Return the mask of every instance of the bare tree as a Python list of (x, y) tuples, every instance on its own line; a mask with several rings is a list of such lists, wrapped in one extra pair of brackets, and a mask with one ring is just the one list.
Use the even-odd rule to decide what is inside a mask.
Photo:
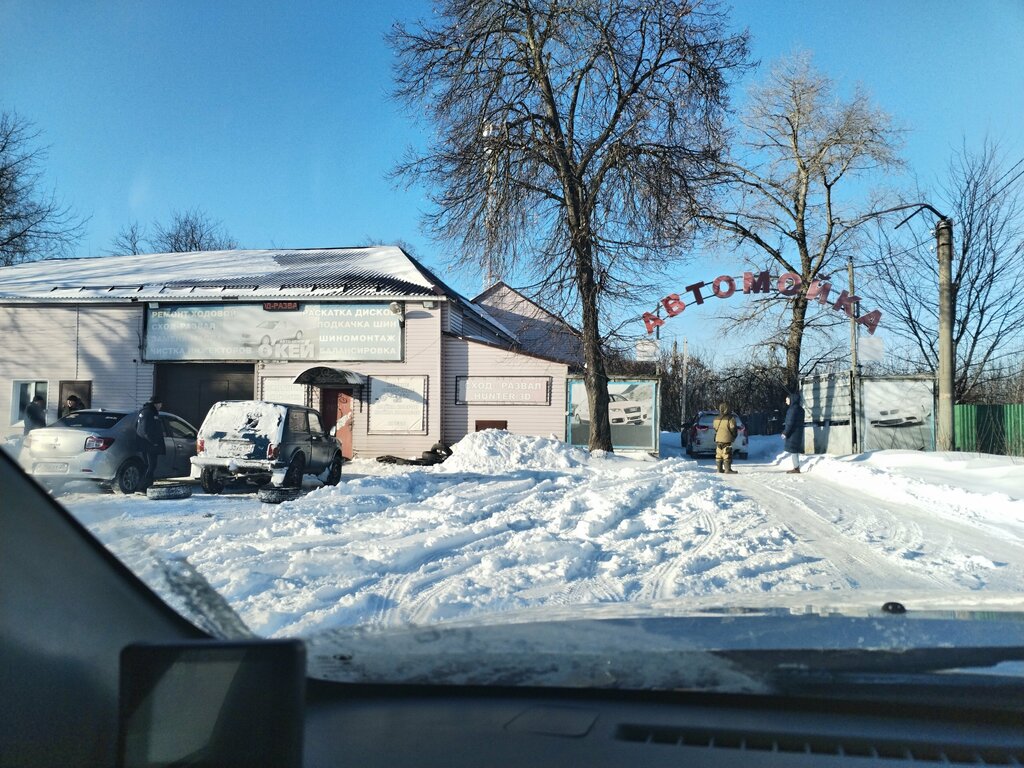
[(147, 251), (155, 253), (178, 253), (234, 249), (238, 247), (237, 241), (227, 233), (221, 222), (213, 220), (197, 207), (182, 212), (174, 210), (169, 224), (165, 225), (156, 220), (153, 224), (154, 236), (147, 236), (145, 227), (134, 222), (122, 228), (108, 250), (111, 255), (137, 255)]
[[(954, 222), (953, 280), (954, 321), (953, 338), (956, 355), (954, 395), (957, 402), (971, 402), (981, 384), (991, 388), (1002, 373), (1013, 375), (1014, 367), (1006, 362), (1020, 359), (1024, 346), (1024, 158), (1012, 166), (1006, 162), (995, 144), (987, 140), (977, 152), (964, 147), (949, 162), (946, 180), (934, 194), (919, 191), (917, 199), (935, 198), (937, 207), (948, 212)], [(916, 217), (903, 232), (879, 228), (877, 241), (879, 256), (873, 268), (879, 285), (877, 300), (894, 321), (889, 330), (909, 343), (929, 369), (936, 370), (938, 337), (937, 300), (938, 265), (934, 250), (934, 236), (927, 223)]]
[(145, 230), (136, 221), (121, 229), (112, 243), (109, 251), (110, 255), (136, 255), (144, 252)]
[(58, 201), (52, 192), (47, 192), (41, 188), (42, 173), (39, 166), (46, 156), (45, 149), (35, 145), (40, 135), (31, 124), (12, 112), (0, 112), (0, 265), (6, 266), (25, 261), (42, 258), (67, 256), (72, 246), (80, 239), (85, 223), (67, 207)]
[(154, 252), (171, 253), (222, 250), (237, 248), (237, 242), (225, 231), (221, 222), (213, 220), (198, 208), (192, 208), (183, 212), (174, 210), (169, 224), (165, 226), (158, 222), (154, 222), (154, 235), (147, 241)]
[[(785, 282), (787, 292), (794, 293), (787, 302), (785, 340), (787, 386), (795, 390), (801, 370), (801, 353), (806, 327), (815, 322), (814, 305), (854, 311), (848, 296), (827, 295), (821, 289), (827, 275), (843, 263), (854, 246), (858, 232), (870, 218), (862, 212), (847, 210), (840, 194), (852, 177), (899, 165), (896, 150), (899, 134), (888, 116), (872, 105), (868, 97), (858, 88), (848, 100), (839, 99), (832, 81), (814, 69), (807, 53), (778, 62), (765, 82), (751, 91), (749, 105), (741, 119), (744, 137), (733, 157), (726, 162), (731, 190), (717, 208), (705, 211), (701, 218), (718, 231), (730, 247), (750, 246), (769, 267), (798, 277)], [(825, 323), (834, 316), (816, 320)]]
[(397, 96), (427, 115), (438, 133), (434, 145), (398, 168), (399, 178), (429, 183), (434, 210), (426, 219), (434, 237), (451, 245), (459, 259), (482, 266), (494, 277), (519, 268), (536, 277), (532, 292), (568, 296), (578, 310), (583, 338), (591, 421), (590, 448), (612, 449), (602, 331), (604, 303), (638, 295), (662, 257), (684, 240), (686, 213), (702, 194), (726, 139), (721, 125), (727, 105), (727, 76), (746, 65), (747, 35), (729, 32), (725, 15), (713, 0), (605, 0), (599, 3), (556, 0), (436, 0), (432, 20), (394, 28), (390, 39), (397, 56)]

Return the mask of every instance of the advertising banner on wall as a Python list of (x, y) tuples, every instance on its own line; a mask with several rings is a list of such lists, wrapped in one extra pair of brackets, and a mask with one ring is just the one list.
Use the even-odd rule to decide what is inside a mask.
[(297, 361), (397, 361), (402, 359), (402, 329), (399, 316), (392, 312), (387, 303), (303, 303), (292, 311), (268, 310), (261, 304), (216, 304), (148, 308), (144, 353), (146, 361), (250, 360)]
[[(659, 381), (655, 379), (633, 379), (629, 380), (610, 380), (608, 386), (612, 443), (615, 449), (642, 450), (656, 452), (659, 448), (659, 438), (657, 405), (659, 401)], [(583, 379), (570, 379), (568, 383), (567, 407), (568, 411), (567, 435), (569, 444), (585, 446), (589, 443), (590, 429), (589, 398)]]
[(472, 405), (549, 405), (552, 378), (548, 376), (511, 376), (507, 377), (489, 376), (457, 376), (456, 381), (456, 403)]
[(369, 378), (369, 389), (370, 393), (368, 423), (368, 433), (411, 434), (425, 434), (427, 430), (425, 412), (427, 376), (382, 376)]
[(862, 427), (861, 450), (901, 449), (918, 450), (934, 450), (934, 379), (874, 379), (864, 378), (861, 382)]

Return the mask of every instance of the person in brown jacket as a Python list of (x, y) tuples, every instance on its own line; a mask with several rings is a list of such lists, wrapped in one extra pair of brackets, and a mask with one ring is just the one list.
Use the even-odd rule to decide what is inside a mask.
[(717, 472), (722, 473), (737, 474), (731, 467), (732, 461), (733, 443), (738, 433), (735, 416), (731, 413), (728, 404), (724, 402), (718, 405), (719, 414), (713, 421), (712, 426), (715, 431)]

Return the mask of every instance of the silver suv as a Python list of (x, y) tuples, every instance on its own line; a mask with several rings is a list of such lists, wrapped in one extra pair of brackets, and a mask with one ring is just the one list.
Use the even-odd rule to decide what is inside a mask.
[(343, 462), (340, 447), (334, 437), (324, 430), (320, 416), (316, 410), (299, 405), (262, 401), (247, 400), (243, 401), (222, 401), (214, 404), (201, 426), (196, 443), (196, 454), (190, 461), (199, 470), (201, 485), (206, 493), (220, 493), (228, 481), (242, 479), (256, 485), (270, 485), (299, 488), (305, 474), (318, 475), (327, 485), (336, 485), (340, 480)]

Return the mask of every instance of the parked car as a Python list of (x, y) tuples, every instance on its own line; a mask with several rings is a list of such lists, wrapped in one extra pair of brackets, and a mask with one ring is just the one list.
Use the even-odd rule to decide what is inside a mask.
[[(144, 470), (143, 459), (138, 447), (135, 429), (138, 411), (88, 409), (70, 413), (49, 426), (34, 430), (24, 437), (18, 456), (19, 463), (30, 473), (47, 486), (57, 487), (74, 480), (91, 480), (120, 493), (129, 494), (139, 490)], [(159, 478), (188, 476), (190, 472), (190, 457), (195, 454), (197, 430), (185, 420), (171, 413), (161, 412), (160, 416), (164, 429), (166, 451), (159, 458), (155, 476)]]
[(304, 474), (320, 475), (326, 484), (335, 485), (340, 481), (343, 460), (339, 445), (332, 435), (325, 431), (318, 411), (299, 405), (262, 401), (218, 401), (209, 411), (199, 431), (192, 463), (199, 470), (201, 485), (206, 493), (220, 493), (228, 482), (238, 479), (257, 485), (280, 485), (293, 488), (299, 488)]
[[(696, 416), (685, 427), (680, 439), (688, 456), (714, 455), (716, 449), (715, 434), (712, 424), (714, 420), (720, 413), (716, 410), (699, 411)], [(739, 415), (733, 414), (736, 418), (737, 430), (737, 436), (733, 444), (734, 456), (743, 459), (748, 458), (748, 438), (747, 429)]]

